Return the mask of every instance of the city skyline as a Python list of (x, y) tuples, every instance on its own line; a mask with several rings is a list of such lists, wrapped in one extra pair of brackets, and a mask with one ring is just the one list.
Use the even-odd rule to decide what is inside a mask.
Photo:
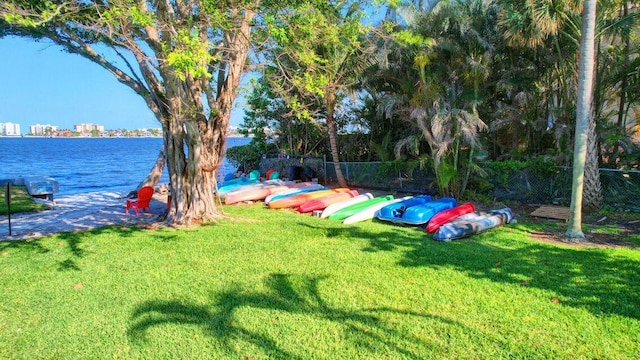
[[(16, 136), (31, 135), (40, 136), (48, 134), (47, 129), (52, 133), (59, 132), (91, 133), (94, 130), (100, 133), (109, 132), (114, 132), (129, 131), (133, 132), (138, 131), (155, 131), (162, 132), (162, 127), (152, 127), (132, 129), (110, 129), (101, 124), (83, 123), (79, 124), (75, 124), (70, 128), (61, 128), (60, 126), (49, 124), (29, 124), (28, 126), (29, 132), (22, 131), (22, 128), (20, 124), (9, 122), (0, 122), (0, 136)], [(239, 127), (234, 125), (229, 125), (229, 133), (236, 133)]]
[[(19, 124), (23, 130), (28, 129), (30, 124), (43, 123), (57, 124), (60, 128), (73, 129), (74, 123), (99, 123), (110, 129), (159, 128), (160, 124), (142, 98), (98, 65), (77, 55), (66, 53), (59, 47), (45, 40), (38, 41), (8, 36), (0, 39), (0, 53), (11, 55), (0, 57), (0, 76), (3, 80), (3, 85), (0, 89), (0, 124), (9, 122)], [(242, 123), (244, 98), (240, 97), (236, 103), (229, 124), (236, 126)]]

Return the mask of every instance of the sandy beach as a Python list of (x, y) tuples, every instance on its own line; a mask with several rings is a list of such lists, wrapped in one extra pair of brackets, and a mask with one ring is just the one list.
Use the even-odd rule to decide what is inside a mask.
[(133, 225), (139, 223), (147, 223), (155, 221), (158, 216), (166, 211), (166, 195), (156, 193), (151, 203), (152, 214), (146, 213), (140, 213), (137, 217), (132, 210), (128, 216), (125, 212), (125, 201), (124, 194), (113, 192), (93, 192), (82, 194), (56, 196), (53, 206), (50, 210), (35, 213), (13, 214), (11, 218), (11, 237), (9, 233), (9, 224), (7, 215), (0, 216), (0, 241), (9, 240), (20, 240), (39, 237), (55, 233), (84, 230), (115, 224)]

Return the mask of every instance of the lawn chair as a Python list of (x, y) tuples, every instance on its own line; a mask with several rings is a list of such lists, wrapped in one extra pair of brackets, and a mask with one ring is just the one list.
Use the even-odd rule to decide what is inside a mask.
[(137, 198), (129, 199), (126, 200), (126, 214), (129, 214), (129, 209), (133, 208), (137, 216), (139, 213), (139, 209), (144, 212), (146, 208), (150, 214), (152, 212), (150, 206), (150, 202), (152, 198), (154, 192), (154, 188), (149, 186), (144, 186), (138, 191)]

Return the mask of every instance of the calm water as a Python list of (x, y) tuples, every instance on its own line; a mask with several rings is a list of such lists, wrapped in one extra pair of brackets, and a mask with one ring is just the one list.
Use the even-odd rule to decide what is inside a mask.
[[(0, 138), (0, 179), (13, 178), (24, 176), (51, 176), (59, 182), (59, 194), (72, 194), (96, 191), (114, 191), (124, 193), (131, 191), (142, 181), (152, 167), (162, 146), (162, 138)], [(228, 138), (227, 147), (231, 147), (246, 144), (251, 140), (247, 138)], [(160, 183), (168, 183), (168, 174), (165, 168)], [(232, 166), (225, 160), (225, 172), (233, 172)]]

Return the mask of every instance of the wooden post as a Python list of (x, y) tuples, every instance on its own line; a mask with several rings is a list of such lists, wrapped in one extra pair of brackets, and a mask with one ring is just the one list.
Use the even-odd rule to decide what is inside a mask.
[(11, 217), (11, 182), (7, 182), (5, 194), (5, 201), (7, 206), (8, 214), (9, 234), (9, 236), (12, 236)]

